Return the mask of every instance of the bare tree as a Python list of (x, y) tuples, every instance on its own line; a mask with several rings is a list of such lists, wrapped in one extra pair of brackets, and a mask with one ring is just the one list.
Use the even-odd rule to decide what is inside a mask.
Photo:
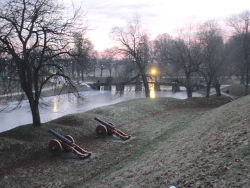
[(243, 84), (244, 80), (243, 68), (241, 67), (242, 65), (242, 57), (240, 51), (239, 44), (235, 37), (236, 36), (231, 36), (225, 43), (225, 50), (227, 53), (227, 63), (228, 77), (234, 76), (242, 78), (241, 79), (241, 84)]
[(92, 69), (91, 62), (92, 64), (91, 57), (92, 59), (91, 55), (94, 47), (92, 43), (89, 39), (85, 38), (84, 37), (84, 33), (75, 33), (74, 36), (75, 42), (73, 54), (76, 64), (75, 66), (77, 75), (77, 79), (79, 82), (79, 77), (83, 82), (84, 80), (84, 73), (88, 72), (89, 69)]
[(111, 78), (112, 74), (112, 71), (114, 67), (114, 62), (115, 62), (114, 58), (116, 54), (116, 50), (111, 48), (108, 48), (107, 50), (106, 48), (102, 54), (102, 56), (105, 60), (106, 58), (106, 67), (109, 71), (109, 75)]
[(234, 38), (236, 42), (235, 44), (237, 44), (238, 50), (237, 50), (239, 54), (241, 66), (240, 65), (241, 71), (241, 80), (245, 87), (245, 95), (249, 94), (248, 93), (249, 84), (250, 80), (250, 35), (249, 31), (250, 25), (250, 11), (245, 11), (237, 15), (231, 15), (228, 19), (228, 24), (234, 29), (235, 33)]
[(200, 63), (201, 65), (203, 57), (202, 52), (200, 44), (196, 36), (196, 32), (194, 27), (190, 25), (186, 28), (181, 29), (178, 38), (172, 39), (168, 34), (155, 41), (155, 50), (158, 57), (163, 63), (164, 61), (167, 68), (163, 69), (166, 77), (171, 78), (171, 80), (177, 84), (182, 85), (186, 88), (188, 98), (192, 97), (193, 88), (197, 83), (198, 78), (199, 80), (199, 74), (198, 74)]
[(6, 0), (0, 8), (0, 45), (3, 52), (9, 55), (12, 69), (19, 77), (18, 82), (21, 88), (27, 97), (29, 102), (32, 114), (34, 126), (40, 126), (39, 101), (42, 90), (47, 83), (54, 77), (62, 79), (60, 81), (70, 86), (69, 89), (74, 89), (74, 87), (69, 76), (65, 72), (65, 67), (60, 62), (60, 55), (65, 54), (70, 54), (70, 47), (73, 42), (73, 33), (79, 32), (83, 32), (87, 29), (79, 22), (83, 18), (80, 12), (80, 9), (74, 10), (73, 14), (69, 18), (63, 5), (54, 0)]
[(223, 67), (224, 62), (225, 64), (224, 42), (223, 44), (222, 32), (217, 22), (213, 20), (209, 21), (207, 21), (200, 26), (199, 28), (198, 37), (201, 43), (202, 51), (204, 55), (203, 61), (200, 67), (199, 71), (203, 76), (207, 86), (206, 93), (206, 97), (210, 97), (210, 90), (213, 83), (216, 87), (217, 95), (220, 95), (220, 86), (219, 79), (217, 79), (219, 76), (220, 71)]
[(168, 35), (170, 34), (165, 33), (165, 34), (158, 35), (154, 41), (153, 42), (153, 55), (157, 62), (158, 62), (160, 71), (159, 72), (160, 75), (159, 76), (160, 78), (165, 77), (165, 78), (170, 76), (172, 76), (168, 74), (170, 73), (172, 68), (171, 63), (172, 65), (170, 58), (170, 53), (171, 49), (173, 49), (175, 42), (175, 41), (172, 36)]
[(105, 57), (102, 57), (98, 59), (99, 67), (101, 71), (100, 76), (101, 78), (103, 75), (103, 69), (104, 71), (107, 67), (108, 61)]
[(117, 42), (117, 50), (123, 54), (123, 55), (132, 57), (134, 62), (135, 62), (138, 72), (137, 77), (141, 77), (145, 90), (145, 95), (146, 97), (150, 97), (150, 92), (147, 78), (148, 76), (147, 72), (148, 58), (148, 38), (146, 33), (142, 28), (141, 23), (139, 18), (136, 14), (134, 18), (132, 21), (128, 21), (127, 26), (125, 27), (114, 27), (111, 33), (112, 36), (114, 41)]
[(86, 74), (87, 74), (93, 71), (94, 73), (94, 78), (96, 76), (95, 73), (96, 67), (98, 63), (98, 57), (99, 55), (97, 51), (94, 50), (90, 52), (90, 58), (91, 56), (90, 61), (91, 62), (88, 70)]

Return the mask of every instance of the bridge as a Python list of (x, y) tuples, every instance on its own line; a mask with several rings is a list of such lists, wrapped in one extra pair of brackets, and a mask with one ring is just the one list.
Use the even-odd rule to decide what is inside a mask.
[[(129, 85), (134, 85), (135, 87), (135, 91), (142, 91), (143, 87), (143, 86), (142, 82), (129, 82), (124, 85), (124, 83), (122, 82), (114, 82), (112, 77), (100, 77), (102, 78), (97, 78), (97, 80), (95, 83), (91, 84), (88, 85), (90, 85), (92, 89), (100, 90), (101, 86), (104, 90), (111, 90), (115, 85), (116, 90), (124, 90), (124, 86)], [(180, 87), (184, 86), (184, 85), (174, 82), (160, 82), (162, 81), (156, 82), (151, 81), (147, 82), (150, 84), (154, 84), (154, 87), (156, 91), (161, 91), (161, 86), (171, 86), (173, 92), (178, 92), (180, 91)], [(198, 90), (203, 88), (205, 87), (204, 84), (197, 84), (195, 85), (194, 86), (194, 90)]]

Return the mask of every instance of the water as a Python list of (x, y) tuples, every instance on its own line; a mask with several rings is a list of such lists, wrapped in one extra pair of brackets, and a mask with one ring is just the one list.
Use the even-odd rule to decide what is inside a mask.
[[(74, 97), (68, 98), (68, 95), (63, 95), (59, 97), (45, 97), (41, 102), (40, 112), (41, 122), (44, 123), (68, 114), (84, 112), (102, 106), (114, 104), (123, 101), (139, 98), (144, 98), (145, 96), (143, 92), (128, 91), (124, 92), (124, 96), (117, 95), (116, 91), (102, 91), (92, 90), (90, 91), (86, 91), (82, 92), (86, 99), (85, 102), (81, 101)], [(29, 104), (27, 100), (22, 102), (21, 107), (13, 111), (6, 113), (0, 113), (0, 121), (1, 119), (0, 132), (2, 132), (14, 128), (21, 125), (28, 124), (32, 123), (32, 119), (31, 112)], [(159, 92), (152, 92), (150, 96), (159, 97), (171, 97), (181, 99), (187, 98), (186, 92), (180, 92), (174, 93), (167, 91), (161, 91)], [(202, 96), (197, 93), (193, 93), (193, 96)], [(11, 105), (15, 106), (15, 102)]]

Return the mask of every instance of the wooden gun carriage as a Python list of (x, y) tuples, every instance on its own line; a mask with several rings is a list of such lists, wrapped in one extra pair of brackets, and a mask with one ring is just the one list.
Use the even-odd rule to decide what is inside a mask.
[(123, 140), (126, 140), (130, 138), (132, 136), (127, 134), (126, 134), (118, 129), (117, 129), (113, 123), (108, 123), (96, 117), (94, 119), (99, 122), (102, 123), (96, 127), (96, 133), (99, 138), (104, 138), (108, 135), (110, 136), (114, 134), (115, 135)]
[(60, 155), (63, 150), (69, 152), (71, 152), (76, 155), (81, 159), (84, 159), (90, 156), (91, 154), (92, 153), (88, 152), (80, 147), (81, 146), (76, 145), (73, 138), (69, 135), (63, 136), (59, 134), (51, 129), (50, 128), (49, 133), (50, 133), (54, 135), (59, 140), (55, 139), (51, 140), (49, 144), (49, 148), (48, 148), (50, 152), (54, 155)]

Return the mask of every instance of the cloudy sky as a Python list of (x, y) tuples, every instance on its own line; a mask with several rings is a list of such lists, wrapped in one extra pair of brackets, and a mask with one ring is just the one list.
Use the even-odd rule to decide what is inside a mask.
[(114, 26), (125, 26), (127, 21), (132, 18), (135, 13), (139, 15), (142, 21), (143, 25), (149, 32), (152, 39), (153, 39), (158, 35), (164, 33), (168, 33), (174, 36), (177, 28), (182, 27), (190, 23), (197, 23), (209, 20), (210, 19), (216, 19), (221, 21), (232, 14), (238, 14), (245, 10), (250, 10), (250, 0), (71, 0), (77, 5), (82, 1), (82, 9), (87, 12), (86, 18), (89, 22), (92, 29), (88, 32), (88, 36), (95, 45), (95, 49), (99, 51), (112, 46), (112, 42), (109, 36), (109, 34)]

